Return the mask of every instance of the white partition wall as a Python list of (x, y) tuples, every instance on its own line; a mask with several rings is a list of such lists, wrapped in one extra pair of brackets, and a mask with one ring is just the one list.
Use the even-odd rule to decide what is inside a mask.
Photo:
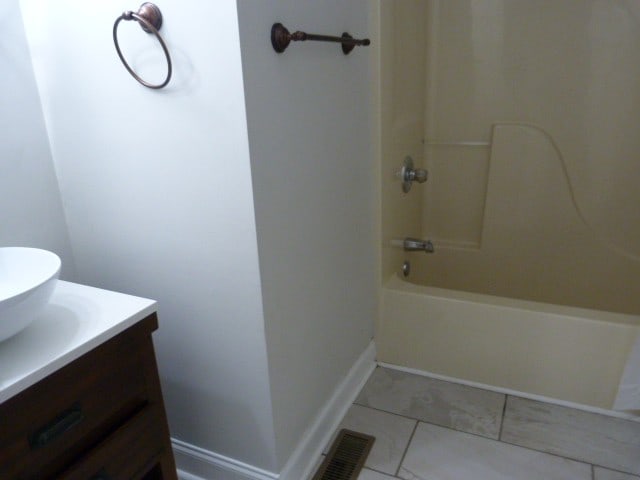
[(371, 135), (371, 48), (357, 47), (348, 55), (344, 55), (338, 43), (293, 42), (283, 54), (275, 53), (269, 39), (272, 23), (279, 22), (292, 31), (298, 30), (337, 36), (348, 30), (356, 38), (369, 37), (368, 14), (371, 5), (365, 0), (345, 2), (337, 0), (318, 2), (242, 0), (238, 4), (259, 251), (278, 461), (284, 463), (313, 419), (358, 357), (371, 341), (376, 310), (373, 183), (375, 171)]
[[(374, 241), (373, 164), (370, 148), (369, 50), (360, 49), (345, 57), (338, 45), (306, 45), (306, 53), (278, 57), (269, 44), (269, 29), (276, 19), (314, 31), (368, 35), (368, 2), (218, 2), (165, 0), (160, 5), (164, 18), (162, 33), (173, 59), (174, 75), (166, 89), (154, 91), (142, 87), (127, 73), (117, 57), (111, 37), (112, 24), (121, 13), (138, 5), (114, 0), (104, 2), (25, 0), (21, 2), (39, 90), (66, 211), (80, 282), (154, 298), (159, 302), (160, 329), (155, 337), (161, 377), (178, 463), (184, 470), (204, 478), (277, 478), (283, 470), (300, 472), (308, 452), (293, 454), (298, 444), (315, 441), (308, 451), (315, 451), (347, 396), (345, 385), (355, 385), (374, 363), (370, 344), (376, 310)], [(133, 22), (121, 22), (119, 32), (123, 50), (134, 67), (152, 81), (162, 80), (164, 65), (160, 47)], [(359, 358), (367, 365), (348, 375)], [(287, 78), (292, 82), (286, 92), (281, 87)], [(271, 121), (278, 118), (283, 130)]]
[[(174, 78), (166, 89), (155, 91), (142, 87), (126, 72), (116, 54), (111, 36), (111, 26), (124, 9), (135, 9), (138, 5), (119, 1), (91, 2), (68, 0), (58, 2), (24, 0), (22, 6), (56, 166), (58, 170), (80, 282), (158, 299), (160, 328), (155, 339), (172, 436), (179, 441), (271, 472), (276, 469), (275, 453), (248, 146), (236, 8), (235, 1), (214, 2), (166, 0), (159, 5), (165, 18), (162, 32), (174, 58)], [(132, 22), (123, 22), (121, 29), (122, 46), (136, 67), (140, 66), (137, 50), (162, 74), (159, 47)], [(152, 77), (159, 72), (141, 70)]]

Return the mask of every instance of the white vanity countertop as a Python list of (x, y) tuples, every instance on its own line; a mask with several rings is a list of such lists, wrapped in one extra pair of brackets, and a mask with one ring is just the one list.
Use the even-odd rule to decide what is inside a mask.
[(59, 281), (49, 303), (41, 315), (27, 328), (15, 336), (0, 343), (0, 404), (12, 397), (111, 338), (115, 336), (145, 317), (156, 311), (156, 302), (152, 300), (95, 288), (63, 281)]

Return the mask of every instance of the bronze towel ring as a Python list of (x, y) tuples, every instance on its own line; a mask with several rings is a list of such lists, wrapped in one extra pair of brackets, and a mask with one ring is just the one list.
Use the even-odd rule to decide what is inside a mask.
[[(153, 89), (160, 89), (164, 87), (169, 83), (172, 73), (172, 64), (169, 52), (165, 42), (159, 33), (162, 23), (162, 15), (158, 7), (154, 3), (146, 2), (140, 6), (138, 12), (127, 11), (117, 18), (113, 27), (113, 39), (118, 56), (129, 73), (140, 83), (146, 87)], [(119, 24), (123, 20), (136, 20), (145, 32), (154, 34), (158, 40), (164, 52), (167, 62), (167, 75), (164, 81), (159, 84), (151, 84), (143, 79), (129, 66), (124, 57), (119, 46), (117, 32)]]

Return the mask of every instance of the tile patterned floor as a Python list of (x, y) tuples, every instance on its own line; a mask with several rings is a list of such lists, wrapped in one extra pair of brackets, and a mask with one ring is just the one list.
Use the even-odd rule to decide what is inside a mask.
[(450, 383), (378, 367), (343, 420), (340, 428), (348, 428), (376, 436), (376, 442), (358, 480), (640, 480), (640, 422), (619, 419)]
[(500, 423), (505, 401), (505, 395), (415, 375), (410, 375), (403, 372), (382, 368), (377, 368), (354, 403), (361, 405), (401, 415), (434, 424), (497, 439), (499, 434)]

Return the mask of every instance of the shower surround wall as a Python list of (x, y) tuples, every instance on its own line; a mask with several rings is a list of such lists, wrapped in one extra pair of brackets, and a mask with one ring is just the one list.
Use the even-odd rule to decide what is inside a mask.
[[(130, 77), (116, 56), (109, 31), (121, 11), (138, 7), (118, 0), (104, 2), (24, 0), (22, 6), (56, 166), (58, 171), (80, 282), (158, 299), (160, 326), (155, 338), (164, 393), (179, 466), (203, 478), (299, 480), (310, 450), (293, 452), (298, 445), (319, 449), (318, 433), (334, 419), (319, 415), (371, 340), (376, 307), (372, 226), (374, 222), (369, 176), (368, 52), (365, 48), (345, 57), (336, 44), (297, 45), (280, 57), (269, 46), (269, 29), (274, 21), (310, 30), (366, 35), (368, 2), (238, 2), (231, 1), (163, 0), (163, 34), (174, 60), (174, 78), (166, 90), (152, 91), (141, 87)], [(152, 80), (163, 75), (159, 46), (133, 23), (123, 22), (119, 28), (124, 54)]]
[[(640, 4), (636, 2), (567, 1), (536, 4), (523, 0), (491, 2), (427, 2), (427, 61), (425, 125), (426, 162), (436, 180), (426, 189), (422, 229), (440, 245), (440, 255), (432, 257), (419, 273), (424, 280), (439, 286), (545, 302), (634, 314), (640, 313), (640, 299), (636, 287), (640, 282), (640, 218), (638, 214), (640, 165), (636, 160), (640, 145), (635, 126), (640, 118), (640, 66), (638, 50)], [(485, 146), (460, 146), (459, 142), (487, 142)]]
[[(403, 196), (391, 177), (385, 179), (385, 187), (391, 190), (385, 213), (387, 259), (384, 277), (400, 268), (402, 254), (387, 246), (392, 238), (409, 234), (433, 239), (437, 255), (412, 255), (412, 282), (447, 288), (631, 314), (640, 314), (640, 298), (635, 291), (640, 279), (640, 219), (638, 215), (640, 166), (636, 159), (640, 144), (634, 128), (640, 118), (639, 57), (638, 48), (640, 6), (633, 2), (541, 2), (543, 6), (526, 1), (408, 1), (388, 6), (391, 43), (388, 68), (393, 84), (385, 160), (398, 168), (405, 154), (414, 155), (418, 165), (428, 168), (431, 180)], [(393, 217), (397, 210), (411, 210), (411, 219), (400, 226)]]
[(26, 246), (49, 249), (61, 257), (63, 265), (61, 275), (66, 280), (74, 280), (74, 264), (57, 180), (54, 171), (48, 139), (19, 6), (18, 0), (5, 0), (0, 5), (0, 114), (0, 246)]
[[(638, 49), (640, 6), (634, 2), (568, 2), (407, 0), (400, 2), (380, 2), (381, 22), (382, 253), (383, 277), (382, 312), (376, 341), (381, 361), (451, 377), (611, 409), (626, 359), (640, 325), (640, 270), (639, 163), (640, 139), (635, 131), (640, 115), (639, 60)], [(429, 169), (429, 181), (403, 194), (395, 174), (406, 155), (412, 155), (417, 166)], [(393, 241), (409, 236), (433, 239), (436, 253), (404, 252)], [(395, 278), (404, 260), (411, 261), (410, 285)], [(499, 308), (494, 308), (494, 298), (475, 294), (498, 296)]]

